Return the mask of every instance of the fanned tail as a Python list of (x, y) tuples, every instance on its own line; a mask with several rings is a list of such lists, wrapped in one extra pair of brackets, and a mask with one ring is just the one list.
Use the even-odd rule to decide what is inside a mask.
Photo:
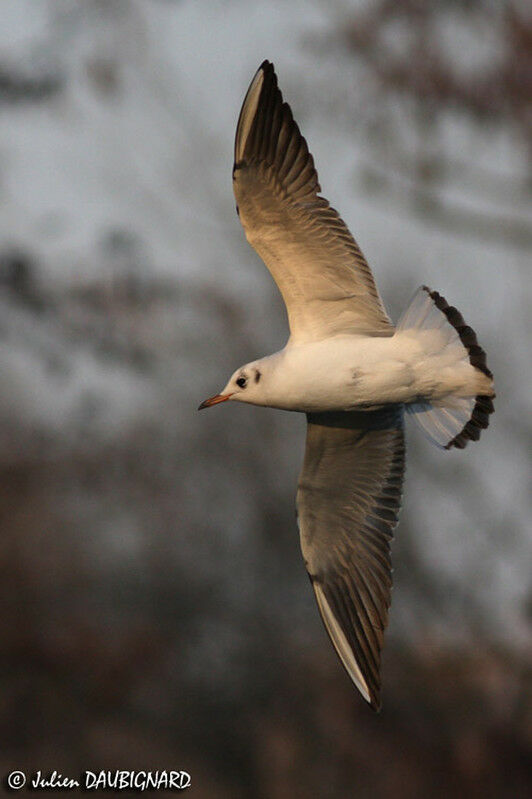
[(488, 379), (482, 381), (485, 386), (479, 394), (469, 397), (451, 395), (439, 404), (426, 403), (416, 403), (407, 405), (406, 410), (431, 441), (442, 448), (449, 449), (453, 447), (464, 448), (470, 440), (475, 441), (479, 440), (482, 429), (488, 428), (490, 414), (494, 411), (492, 398), (494, 397), (492, 374), (486, 363), (486, 354), (478, 342), (475, 332), (467, 325), (458, 310), (452, 306), (437, 292), (425, 286), (419, 288), (397, 325), (397, 330), (415, 329), (420, 330), (439, 330), (445, 334), (445, 347), (462, 348), (464, 360), (468, 360), (470, 364)]

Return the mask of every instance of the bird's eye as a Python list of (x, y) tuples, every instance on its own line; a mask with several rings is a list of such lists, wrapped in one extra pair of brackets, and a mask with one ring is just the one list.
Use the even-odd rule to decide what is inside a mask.
[(245, 388), (247, 381), (248, 380), (244, 377), (240, 377), (236, 380), (236, 384), (241, 388)]

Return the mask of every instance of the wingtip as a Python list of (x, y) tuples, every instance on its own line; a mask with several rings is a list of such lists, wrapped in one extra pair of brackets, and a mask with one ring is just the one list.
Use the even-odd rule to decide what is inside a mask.
[(382, 703), (380, 695), (375, 695), (371, 697), (368, 703), (372, 709), (375, 713), (380, 714), (382, 709)]
[(311, 581), (316, 597), (322, 620), (343, 665), (350, 678), (366, 702), (376, 711), (380, 711), (380, 682), (379, 678), (371, 680), (365, 675), (347, 638), (332, 610), (321, 586), (315, 577), (311, 575)]
[(244, 154), (248, 138), (252, 130), (253, 122), (260, 104), (264, 91), (270, 92), (276, 88), (277, 80), (273, 63), (265, 59), (258, 68), (248, 88), (240, 113), (236, 131), (234, 153), (233, 176), (244, 161)]
[(274, 64), (267, 59), (265, 59), (261, 64), (258, 71), (263, 70), (261, 71), (268, 72), (275, 72)]

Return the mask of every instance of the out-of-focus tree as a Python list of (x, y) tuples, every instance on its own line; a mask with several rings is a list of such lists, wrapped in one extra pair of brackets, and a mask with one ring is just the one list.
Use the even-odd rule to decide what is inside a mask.
[[(521, 3), (496, 3), (485, 0), (436, 2), (380, 0), (354, 15), (344, 37), (355, 56), (366, 64), (373, 79), (375, 112), (371, 119), (371, 138), (374, 158), (366, 170), (367, 185), (386, 192), (401, 192), (402, 199), (409, 197), (412, 209), (459, 233), (496, 238), (520, 247), (529, 247), (532, 243), (531, 227), (522, 216), (519, 201), (530, 200), (532, 177), (532, 18)], [(513, 172), (495, 163), (483, 164), (474, 159), (466, 161), (456, 157), (451, 127), (464, 123), (480, 139), (502, 135), (513, 149)], [(474, 198), (475, 203), (467, 208), (442, 196), (440, 189), (451, 188), (456, 183)], [(482, 207), (487, 199), (500, 202), (503, 214)]]

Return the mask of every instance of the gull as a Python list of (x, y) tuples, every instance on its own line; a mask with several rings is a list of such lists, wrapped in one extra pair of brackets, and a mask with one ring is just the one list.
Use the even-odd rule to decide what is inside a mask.
[(478, 440), (493, 411), (493, 380), (474, 332), (440, 294), (425, 286), (419, 288), (395, 327), (386, 312), (368, 264), (345, 223), (322, 195), (313, 159), (279, 87), (273, 65), (265, 60), (254, 76), (244, 100), (237, 125), (234, 154), (233, 183), (239, 217), (248, 240), (267, 266), (285, 302), (290, 334), (284, 349), (236, 369), (222, 392), (202, 402), (199, 409), (232, 400), (307, 414), (306, 447), (296, 500), (301, 549), (323, 622), (342, 664), (366, 701), (377, 711), (381, 706), (380, 659), (390, 603), (392, 587), (390, 546), (401, 503), (405, 464), (404, 415), (406, 410), (434, 444), (446, 450)]

